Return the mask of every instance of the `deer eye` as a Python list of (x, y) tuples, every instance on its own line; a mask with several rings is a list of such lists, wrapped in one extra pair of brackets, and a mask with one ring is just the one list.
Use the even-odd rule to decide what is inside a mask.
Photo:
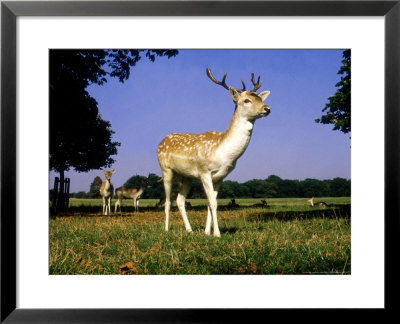
[(248, 99), (246, 99), (245, 98), (244, 103), (250, 103), (252, 101)]

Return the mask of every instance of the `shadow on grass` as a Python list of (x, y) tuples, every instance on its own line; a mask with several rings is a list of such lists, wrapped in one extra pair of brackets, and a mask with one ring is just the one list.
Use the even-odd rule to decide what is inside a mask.
[(221, 233), (224, 234), (232, 234), (236, 233), (239, 229), (236, 227), (230, 227), (224, 228), (226, 227), (221, 227), (219, 228)]
[[(222, 206), (217, 210), (222, 211), (228, 211), (232, 210), (245, 212), (251, 210), (246, 216), (247, 221), (260, 221), (279, 220), (286, 221), (296, 219), (323, 218), (350, 218), (351, 212), (351, 204), (345, 205), (331, 205), (325, 208), (317, 208), (313, 210), (298, 211), (282, 210), (281, 211), (267, 207), (260, 208), (256, 209), (251, 206), (236, 207), (230, 208), (226, 206)], [(101, 210), (98, 206), (73, 206), (64, 211), (60, 211), (55, 214), (51, 211), (49, 213), (51, 218), (58, 217), (94, 217), (103, 216)], [(125, 217), (143, 214), (143, 212), (157, 212), (164, 213), (164, 209), (155, 207), (142, 207), (139, 212), (135, 212), (133, 207), (125, 207), (122, 212), (112, 213), (111, 217)], [(186, 209), (189, 211), (206, 211), (206, 206), (196, 206)], [(228, 229), (230, 228), (224, 230), (228, 233), (234, 233), (236, 229)], [(177, 207), (172, 207), (170, 211), (178, 211)]]
[[(72, 206), (67, 209), (54, 213), (52, 209), (49, 210), (51, 216), (55, 216), (59, 217), (66, 216), (80, 216), (80, 214), (87, 216), (97, 216), (102, 215), (102, 207), (96, 206)], [(128, 214), (139, 214), (145, 212), (164, 212), (164, 207), (153, 207), (155, 206), (140, 207), (139, 213), (135, 211), (133, 206), (126, 206), (122, 208), (122, 212), (112, 213), (112, 216), (125, 216)], [(244, 210), (250, 208), (245, 206), (241, 207), (219, 206), (218, 209), (220, 211), (235, 210)], [(205, 211), (208, 207), (205, 205), (186, 207), (186, 211)], [(178, 211), (178, 208), (175, 206), (171, 206), (171, 212)]]
[(300, 220), (304, 219), (319, 218), (323, 218), (332, 219), (341, 218), (350, 219), (351, 215), (351, 205), (339, 205), (333, 206), (325, 209), (321, 209), (306, 211), (286, 211), (256, 212), (249, 215), (246, 219), (249, 221), (268, 221), (272, 220), (289, 221), (295, 219)]

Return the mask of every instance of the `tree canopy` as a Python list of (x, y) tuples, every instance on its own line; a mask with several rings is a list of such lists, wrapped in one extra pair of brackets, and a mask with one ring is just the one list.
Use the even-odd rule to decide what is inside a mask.
[(351, 49), (343, 50), (343, 56), (342, 65), (337, 74), (342, 75), (341, 79), (335, 86), (338, 88), (335, 94), (328, 98), (328, 102), (322, 110), (326, 114), (315, 120), (317, 123), (328, 124), (334, 124), (333, 130), (339, 130), (345, 133), (351, 132)]
[[(97, 101), (85, 89), (91, 84), (103, 85), (111, 77), (115, 77), (122, 83), (130, 77), (130, 69), (144, 56), (151, 61), (155, 61), (156, 56), (165, 56), (169, 58), (177, 55), (177, 50), (131, 50), (126, 49), (116, 50), (65, 50), (53, 49), (49, 51), (50, 71), (49, 89), (50, 97), (50, 150), (49, 155), (50, 169), (60, 173), (60, 182), (64, 181), (64, 172), (72, 168), (76, 171), (83, 172), (104, 167), (109, 167), (116, 161), (111, 157), (117, 154), (117, 148), (121, 144), (111, 139), (114, 132), (109, 121), (103, 120), (99, 112)], [(63, 194), (62, 186), (59, 193)]]

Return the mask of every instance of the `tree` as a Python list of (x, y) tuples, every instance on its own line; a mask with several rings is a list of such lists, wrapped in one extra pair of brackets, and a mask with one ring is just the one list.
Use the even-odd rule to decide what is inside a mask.
[(103, 180), (98, 176), (96, 176), (90, 186), (89, 194), (88, 192), (90, 198), (99, 198), (100, 196), (100, 188), (102, 184)]
[(242, 197), (243, 195), (243, 191), (241, 188), (242, 186), (238, 182), (234, 181), (227, 180), (222, 183), (218, 193), (218, 197), (221, 198), (235, 198)]
[[(188, 195), (188, 198), (199, 199), (197, 198), (202, 198), (202, 199), (206, 198), (206, 197), (203, 186), (201, 180), (197, 179), (193, 179), (191, 185), (190, 191)], [(173, 187), (174, 188), (174, 184)], [(174, 191), (174, 189), (172, 190)]]
[(248, 181), (243, 184), (247, 187), (251, 197), (255, 198), (276, 197), (277, 191), (277, 185), (274, 183), (265, 181), (265, 180), (254, 179), (249, 181)]
[(158, 175), (151, 173), (148, 175), (147, 182), (147, 187), (143, 194), (142, 198), (160, 198), (164, 196), (164, 188), (163, 183)]
[(282, 182), (279, 186), (278, 190), (277, 197), (285, 197), (289, 198), (296, 197), (300, 197), (300, 181), (298, 180), (292, 180), (286, 179), (282, 181)]
[(301, 189), (303, 198), (304, 197), (325, 197), (329, 196), (329, 188), (327, 183), (316, 179), (312, 179), (308, 178), (300, 182)]
[[(103, 120), (99, 113), (96, 100), (90, 96), (86, 90), (87, 86), (94, 83), (100, 85), (107, 83), (107, 77), (116, 77), (121, 83), (129, 78), (131, 68), (140, 60), (143, 54), (153, 62), (156, 56), (165, 56), (169, 58), (177, 55), (178, 51), (174, 50), (51, 50), (50, 55), (50, 146), (50, 169), (60, 173), (60, 181), (64, 182), (64, 172), (72, 168), (76, 171), (83, 172), (104, 167), (110, 167), (115, 161), (111, 156), (116, 155), (120, 143), (112, 141), (112, 131), (110, 122)], [(63, 194), (62, 187), (59, 194)]]
[(271, 175), (265, 180), (268, 182), (276, 184), (277, 188), (276, 197), (285, 198), (295, 197), (299, 197), (300, 193), (300, 184), (299, 180), (294, 180), (282, 179), (279, 177), (275, 175)]
[(83, 191), (82, 191), (75, 193), (71, 193), (71, 198), (76, 198), (80, 199), (85, 198), (92, 198), (90, 197), (89, 197), (87, 193)]
[(334, 124), (333, 130), (339, 130), (345, 133), (351, 132), (351, 50), (349, 49), (343, 51), (343, 56), (342, 65), (338, 72), (339, 75), (342, 75), (341, 80), (335, 85), (338, 89), (335, 94), (329, 97), (328, 102), (322, 111), (327, 113), (314, 121), (318, 123), (327, 124)]
[(345, 179), (341, 178), (335, 178), (331, 180), (329, 180), (330, 186), (330, 196), (337, 197), (346, 197), (351, 195), (351, 185), (350, 180)]

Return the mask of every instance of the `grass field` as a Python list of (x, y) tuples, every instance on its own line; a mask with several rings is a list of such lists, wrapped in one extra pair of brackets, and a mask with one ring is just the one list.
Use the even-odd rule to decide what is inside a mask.
[(351, 268), (350, 198), (319, 198), (314, 201), (324, 201), (328, 206), (310, 207), (307, 203), (307, 199), (267, 199), (269, 207), (251, 207), (256, 203), (260, 203), (260, 199), (235, 199), (241, 207), (229, 208), (229, 199), (219, 199), (218, 215), (221, 237), (217, 238), (205, 235), (204, 230), (206, 219), (206, 199), (189, 200), (192, 206), (187, 212), (194, 232), (188, 234), (184, 229), (182, 219), (175, 205), (172, 210), (169, 232), (164, 231), (164, 209), (154, 207), (157, 200), (140, 200), (141, 212), (133, 213), (132, 201), (123, 201), (122, 212), (105, 217), (101, 215), (102, 205), (101, 199), (70, 199), (70, 211), (54, 215), (50, 219), (50, 274), (350, 274)]

